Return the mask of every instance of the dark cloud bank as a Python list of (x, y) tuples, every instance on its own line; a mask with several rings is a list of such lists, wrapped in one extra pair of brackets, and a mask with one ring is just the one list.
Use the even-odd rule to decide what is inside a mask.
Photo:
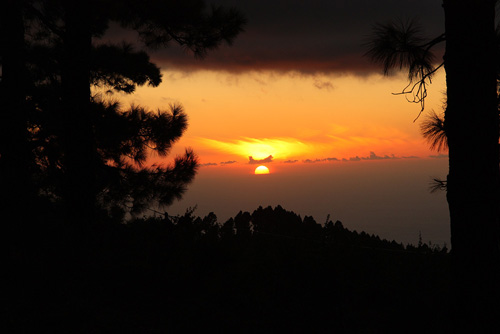
[(233, 46), (224, 46), (217, 50), (211, 51), (205, 59), (197, 60), (180, 48), (175, 46), (152, 54), (153, 60), (157, 62), (166, 70), (172, 69), (193, 70), (203, 69), (224, 70), (235, 72), (255, 70), (297, 71), (304, 73), (330, 73), (334, 72), (363, 74), (381, 71), (378, 66), (371, 63), (363, 55), (366, 50), (365, 44), (369, 39), (373, 25), (378, 22), (386, 22), (390, 20), (417, 18), (421, 24), (424, 32), (430, 37), (438, 35), (444, 31), (444, 20), (440, 1), (434, 0), (351, 0), (311, 1), (295, 0), (283, 1), (265, 0), (239, 1), (235, 0), (215, 0), (206, 2), (237, 8), (246, 16), (248, 22), (243, 33), (237, 37)]

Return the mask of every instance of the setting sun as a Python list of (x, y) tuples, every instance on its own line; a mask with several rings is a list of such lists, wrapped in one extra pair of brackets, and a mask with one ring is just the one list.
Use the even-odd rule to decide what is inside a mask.
[(255, 174), (257, 175), (264, 174), (268, 174), (270, 173), (268, 168), (266, 166), (260, 165), (262, 166), (258, 166), (255, 170)]

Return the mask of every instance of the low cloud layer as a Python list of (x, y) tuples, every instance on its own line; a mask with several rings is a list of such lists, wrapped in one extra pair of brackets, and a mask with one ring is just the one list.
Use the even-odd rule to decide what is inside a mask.
[(306, 159), (302, 161), (305, 163), (309, 163), (326, 162), (330, 162), (341, 161), (337, 158), (333, 157), (329, 157), (330, 158), (317, 159), (312, 160), (310, 159)]
[(393, 154), (390, 156), (386, 155), (382, 156), (377, 156), (374, 152), (370, 152), (369, 156), (367, 157), (362, 157), (363, 160), (377, 160), (394, 159), (399, 159)]
[(232, 160), (230, 161), (220, 162), (221, 165), (228, 165), (236, 163), (238, 161)]
[(420, 157), (414, 156), (404, 156), (398, 157), (393, 154), (389, 156), (389, 155), (378, 156), (375, 152), (370, 152), (369, 156), (354, 156), (352, 157), (339, 159), (334, 157), (325, 158), (319, 159), (320, 158), (314, 159), (306, 159), (301, 161), (304, 163), (308, 163), (331, 162), (336, 162), (340, 161), (345, 162), (354, 162), (368, 160), (384, 160), (407, 159), (417, 159)]
[[(395, 154), (378, 156), (375, 152), (371, 151), (368, 156), (354, 156), (347, 158), (339, 158), (333, 157), (310, 159), (305, 159), (301, 160), (295, 159), (290, 159), (282, 161), (280, 163), (289, 164), (294, 164), (300, 162), (305, 164), (309, 164), (331, 162), (354, 162), (363, 161), (386, 160), (411, 159), (420, 159), (420, 157), (412, 155), (413, 156), (396, 156)], [(263, 159), (255, 159), (251, 156), (249, 156), (249, 164), (262, 164), (271, 163), (275, 161), (272, 155), (271, 155)], [(218, 163), (209, 162), (209, 163), (200, 164), (201, 167), (212, 166), (219, 166), (230, 165), (238, 162), (235, 160), (231, 160)], [(440, 154), (438, 155), (432, 155), (428, 157), (435, 158), (445, 158), (449, 156), (444, 154)]]
[(443, 158), (447, 158), (450, 156), (447, 154), (440, 154), (442, 153), (435, 155), (429, 155), (430, 158), (436, 158), (438, 159)]
[(404, 156), (400, 157), (393, 155), (395, 154), (379, 156), (375, 153), (372, 150), (369, 155), (364, 157), (354, 156), (356, 157), (351, 157), (347, 160), (348, 159), (342, 159), (342, 161), (351, 161), (372, 160), (386, 160), (393, 159), (391, 160), (398, 159), (412, 159), (419, 158), (416, 156)]
[(217, 163), (209, 162), (208, 163), (204, 163), (200, 164), (200, 167), (217, 166), (218, 165)]

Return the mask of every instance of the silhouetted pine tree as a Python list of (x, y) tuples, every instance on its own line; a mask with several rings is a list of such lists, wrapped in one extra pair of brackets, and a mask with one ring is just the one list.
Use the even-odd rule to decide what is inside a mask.
[(184, 156), (177, 158), (172, 166), (142, 167), (151, 149), (162, 155), (168, 154), (171, 146), (182, 134), (187, 124), (185, 115), (180, 106), (172, 106), (170, 110), (154, 114), (139, 107), (133, 107), (128, 111), (119, 108), (118, 104), (108, 103), (91, 96), (90, 89), (92, 85), (106, 88), (110, 91), (133, 92), (137, 86), (148, 84), (156, 87), (162, 80), (158, 67), (150, 62), (148, 55), (125, 44), (92, 45), (93, 39), (104, 34), (112, 21), (137, 31), (146, 46), (152, 48), (165, 47), (171, 43), (181, 44), (199, 57), (224, 42), (230, 43), (240, 31), (244, 20), (238, 12), (217, 7), (207, 10), (203, 1), (152, 1), (144, 2), (133, 0), (123, 2), (109, 1), (90, 1), (75, 3), (71, 1), (41, 0), (25, 2), (21, 15), (29, 29), (26, 35), (29, 45), (28, 63), (34, 88), (24, 95), (34, 105), (29, 118), (30, 138), (39, 168), (37, 176), (42, 190), (53, 197), (64, 200), (68, 219), (84, 225), (96, 218), (96, 209), (103, 208), (120, 216), (127, 209), (138, 212), (145, 208), (146, 203), (169, 204), (175, 198), (179, 198), (196, 172), (196, 155), (189, 149)]
[[(442, 126), (446, 131), (446, 141), (449, 148), (449, 172), (446, 185), (450, 213), (452, 250), (454, 267), (455, 323), (457, 331), (482, 331), (499, 327), (496, 314), (498, 310), (500, 260), (499, 225), (499, 124), (497, 94), (498, 47), (495, 32), (495, 0), (472, 1), (468, 0), (443, 0), (445, 19), (445, 34), (427, 42), (412, 25), (398, 27), (392, 24), (378, 26), (369, 54), (374, 60), (383, 63), (385, 71), (395, 67), (408, 69), (410, 83), (407, 92), (416, 95), (415, 101), (423, 104), (426, 94), (426, 85), (437, 68), (432, 66), (433, 57), (430, 49), (439, 42), (447, 41), (443, 65), (446, 71), (447, 95), (447, 105)], [(440, 119), (435, 118), (428, 134), (429, 138), (441, 140), (443, 136), (437, 129), (441, 128)]]

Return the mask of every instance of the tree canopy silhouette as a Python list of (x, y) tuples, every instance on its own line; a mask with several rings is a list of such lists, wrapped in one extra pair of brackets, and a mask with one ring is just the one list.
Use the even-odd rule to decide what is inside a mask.
[[(258, 207), (254, 212), (240, 212), (222, 225), (214, 213), (199, 217), (190, 208), (184, 215), (171, 216), (167, 214), (132, 219), (126, 224), (102, 224), (98, 230), (101, 237), (86, 254), (91, 264), (82, 269), (81, 262), (74, 263), (72, 254), (61, 253), (59, 247), (67, 241), (46, 228), (40, 235), (50, 247), (39, 247), (34, 257), (35, 269), (27, 272), (19, 262), (13, 271), (17, 279), (9, 282), (8, 292), (12, 293), (4, 311), (6, 332), (71, 332), (77, 323), (81, 332), (207, 332), (267, 332), (271, 327), (289, 332), (319, 332), (363, 333), (368, 332), (442, 333), (447, 326), (446, 297), (448, 293), (443, 287), (449, 275), (447, 250), (423, 243), (407, 246), (362, 232), (351, 231), (338, 221), (334, 222), (328, 217), (323, 227), (311, 217), (302, 218), (295, 213), (278, 207)], [(68, 266), (77, 269), (68, 274)]]
[[(80, 224), (86, 224), (95, 220), (99, 211), (112, 212), (118, 218), (128, 211), (141, 212), (149, 204), (168, 204), (182, 195), (197, 170), (197, 157), (191, 149), (175, 159), (172, 165), (145, 167), (146, 158), (152, 151), (165, 157), (187, 127), (187, 117), (180, 105), (172, 105), (167, 109), (153, 112), (139, 106), (124, 109), (120, 104), (91, 94), (91, 87), (100, 87), (112, 92), (133, 93), (138, 85), (158, 86), (162, 80), (159, 68), (151, 62), (146, 52), (119, 41), (112, 44), (95, 44), (93, 39), (103, 36), (112, 21), (137, 32), (146, 49), (167, 47), (172, 43), (180, 44), (199, 58), (224, 43), (230, 44), (241, 31), (245, 20), (239, 12), (231, 8), (217, 7), (208, 8), (203, 1), (144, 1), (130, 0), (122, 2), (99, 0), (80, 2), (49, 0), (12, 1), (13, 6), (1, 13), (10, 20), (2, 21), (2, 45), (14, 44), (14, 48), (2, 47), (2, 102), (7, 108), (2, 108), (3, 124), (12, 128), (2, 137), (0, 145), (0, 164), (4, 170), (1, 177), (3, 182), (30, 180), (35, 190), (51, 200), (62, 200), (65, 204), (68, 219)], [(2, 195), (9, 198), (12, 186), (2, 187)], [(25, 166), (34, 166), (27, 172)]]

